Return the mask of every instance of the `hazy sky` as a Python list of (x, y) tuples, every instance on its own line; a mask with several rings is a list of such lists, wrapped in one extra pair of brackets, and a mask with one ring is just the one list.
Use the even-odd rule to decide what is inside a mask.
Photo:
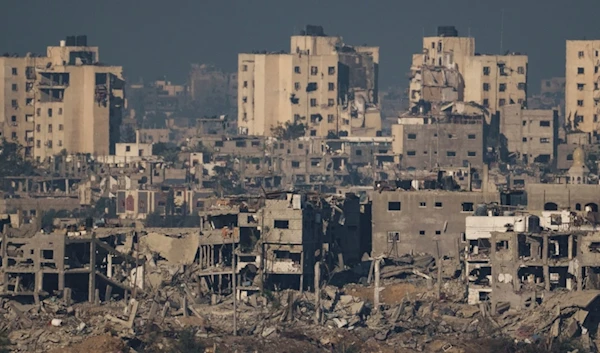
[(470, 34), (476, 38), (476, 51), (483, 53), (500, 53), (501, 8), (504, 8), (504, 49), (529, 54), (530, 91), (538, 91), (541, 78), (564, 75), (565, 39), (600, 39), (600, 26), (597, 17), (600, 12), (600, 0), (435, 0), (421, 1), (387, 0), (157, 0), (0, 0), (0, 53), (44, 53), (46, 45), (56, 45), (67, 35), (88, 34), (88, 43), (100, 46), (101, 62), (124, 65), (126, 75), (131, 81), (141, 77), (152, 79), (165, 75), (173, 81), (184, 81), (191, 62), (215, 64), (231, 71), (236, 69), (237, 53), (254, 50), (289, 50), (289, 36), (307, 23), (323, 25), (327, 34), (341, 34), (348, 44), (381, 46), (380, 80), (382, 88), (389, 85), (408, 85), (406, 74), (409, 70), (412, 53), (420, 51), (422, 34), (434, 35), (438, 25), (456, 25), (460, 35)]

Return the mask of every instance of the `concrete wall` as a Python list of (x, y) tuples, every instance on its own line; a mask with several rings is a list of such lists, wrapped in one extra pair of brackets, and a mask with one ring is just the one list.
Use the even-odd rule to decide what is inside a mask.
[(517, 104), (507, 105), (501, 108), (500, 132), (506, 139), (508, 151), (519, 153), (520, 156), (527, 157), (528, 162), (532, 162), (537, 158), (541, 156), (554, 160), (557, 154), (558, 134), (558, 110), (534, 110), (522, 109), (521, 105)]
[(600, 185), (580, 184), (527, 184), (526, 189), (528, 200), (528, 210), (538, 212), (544, 210), (545, 204), (553, 203), (557, 205), (558, 210), (569, 208), (576, 210), (578, 205), (582, 211), (587, 204), (593, 203), (598, 206), (600, 203)]
[(461, 167), (468, 161), (474, 168), (481, 168), (483, 164), (483, 150), (484, 146), (483, 133), (483, 124), (451, 124), (442, 123), (438, 124), (416, 125), (409, 124), (399, 127), (391, 126), (394, 134), (394, 154), (402, 154), (400, 165), (402, 169), (412, 168), (419, 169), (430, 169), (437, 166), (444, 167)]
[[(427, 253), (436, 255), (436, 239), (439, 239), (440, 253), (454, 256), (458, 254), (459, 241), (465, 230), (465, 219), (472, 214), (472, 211), (463, 211), (463, 203), (472, 203), (474, 208), (479, 203), (498, 201), (498, 195), (473, 192), (419, 191), (404, 192), (400, 191), (373, 192), (372, 199), (373, 237), (372, 256), (385, 255), (396, 255), (393, 242), (388, 242), (388, 232), (399, 232), (399, 240), (396, 244), (397, 250), (397, 255), (414, 252), (419, 253)], [(400, 202), (401, 210), (397, 211), (389, 210), (389, 202)]]
[(576, 121), (580, 130), (590, 133), (598, 130), (600, 122), (598, 120), (598, 111), (599, 107), (595, 105), (594, 100), (600, 97), (600, 91), (597, 84), (598, 74), (597, 70), (600, 57), (600, 40), (568, 40), (566, 43), (566, 61), (565, 112), (565, 117), (571, 117), (571, 121)]

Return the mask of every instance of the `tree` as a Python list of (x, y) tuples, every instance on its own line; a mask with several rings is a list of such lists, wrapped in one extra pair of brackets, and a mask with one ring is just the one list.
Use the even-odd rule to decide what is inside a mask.
[(297, 139), (305, 135), (306, 127), (303, 123), (298, 123), (297, 121), (291, 122), (287, 121), (284, 125), (279, 124), (278, 126), (271, 128), (272, 135), (277, 139), (286, 140), (292, 140)]
[(227, 195), (233, 195), (242, 194), (247, 191), (242, 187), (241, 179), (239, 175), (235, 169), (233, 161), (229, 158), (226, 162), (225, 166), (216, 166), (212, 169), (216, 174), (210, 179), (217, 184), (217, 191), (220, 196)]
[(166, 162), (174, 163), (178, 161), (179, 148), (175, 144), (171, 143), (164, 143), (160, 142), (152, 145), (152, 154), (154, 155), (163, 157)]
[(21, 146), (16, 143), (2, 139), (0, 143), (0, 179), (3, 180), (7, 177), (12, 176), (30, 176), (35, 175), (35, 166), (29, 161), (24, 159)]
[(123, 143), (133, 143), (137, 142), (136, 139), (136, 133), (134, 128), (130, 125), (122, 125), (120, 128), (120, 142)]

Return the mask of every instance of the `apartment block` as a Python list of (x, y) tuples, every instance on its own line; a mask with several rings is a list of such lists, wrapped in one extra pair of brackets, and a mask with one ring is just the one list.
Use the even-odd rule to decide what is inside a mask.
[(503, 139), (505, 140), (508, 153), (518, 159), (522, 160), (526, 163), (530, 162), (549, 163), (555, 159), (557, 155), (558, 137), (558, 110), (535, 110), (523, 109), (521, 105), (517, 104), (513, 104), (501, 107), (500, 132)]
[(49, 46), (45, 57), (4, 58), (0, 60), (4, 81), (0, 101), (4, 110), (2, 134), (23, 144), (27, 155), (42, 160), (57, 154), (64, 150), (71, 154), (80, 153), (96, 155), (107, 155), (114, 152), (114, 146), (118, 139), (124, 101), (124, 84), (121, 67), (100, 64), (98, 47), (87, 46), (87, 36), (76, 36), (62, 40), (59, 46)]
[(378, 101), (378, 81), (379, 47), (354, 47), (344, 44), (341, 37), (325, 35), (322, 26), (307, 26), (306, 31), (291, 37), (290, 52), (238, 54), (238, 126), (241, 133), (252, 135), (271, 135), (271, 128), (290, 122), (303, 123), (306, 128), (306, 135), (311, 136), (378, 136), (381, 130), (381, 119)]
[(487, 107), (492, 114), (496, 114), (500, 107), (507, 104), (517, 104), (526, 105), (527, 91), (527, 68), (528, 60), (527, 56), (514, 53), (506, 55), (482, 55), (475, 52), (475, 39), (471, 37), (459, 37), (455, 27), (438, 27), (438, 36), (423, 38), (423, 52), (413, 55), (413, 62), (411, 67), (410, 98), (411, 105), (415, 107), (420, 101), (437, 102), (446, 102), (457, 101), (474, 102)]
[(460, 103), (452, 103), (442, 107), (442, 113), (425, 112), (413, 115), (406, 115), (398, 118), (398, 124), (391, 125), (393, 138), (392, 149), (399, 162), (401, 169), (430, 170), (439, 167), (471, 167), (481, 169), (484, 163), (484, 123), (485, 119), (483, 113), (475, 107)]
[(0, 104), (2, 116), (0, 118), (0, 135), (9, 141), (13, 141), (25, 146), (25, 154), (31, 156), (33, 153), (34, 139), (33, 138), (35, 106), (35, 84), (36, 76), (35, 67), (45, 65), (48, 61), (47, 57), (29, 54), (25, 57), (9, 56), (0, 57), (0, 81), (4, 84), (0, 84)]
[(565, 99), (565, 112), (566, 122), (570, 125), (573, 130), (580, 130), (595, 135), (599, 126), (598, 117), (600, 109), (598, 103), (600, 100), (600, 92), (598, 81), (600, 77), (599, 69), (600, 63), (600, 40), (568, 40), (566, 43), (566, 76)]
[(510, 104), (518, 104), (526, 107), (527, 95), (527, 71), (528, 59), (527, 55), (513, 54), (507, 55), (476, 55), (469, 58), (464, 72), (465, 86), (464, 100), (468, 102), (474, 102), (487, 107), (492, 114), (497, 113), (502, 106)]

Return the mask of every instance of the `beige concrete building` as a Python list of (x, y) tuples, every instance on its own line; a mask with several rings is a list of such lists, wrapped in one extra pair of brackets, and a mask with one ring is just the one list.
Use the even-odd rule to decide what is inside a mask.
[(39, 65), (46, 65), (48, 58), (29, 54), (24, 57), (0, 57), (0, 82), (4, 83), (0, 85), (0, 104), (2, 116), (0, 116), (0, 135), (8, 140), (17, 142), (25, 146), (25, 154), (31, 156), (33, 153), (33, 147), (34, 143), (32, 131), (34, 130), (35, 97), (34, 88), (35, 80), (36, 76), (35, 71), (35, 67)]
[(99, 51), (97, 47), (88, 46), (86, 36), (68, 37), (57, 46), (48, 46), (46, 57), (5, 58), (1, 61), (4, 83), (0, 98), (4, 110), (2, 135), (16, 140), (25, 146), (26, 155), (42, 160), (65, 150), (69, 153), (87, 153), (97, 155), (107, 155), (114, 152), (114, 145), (118, 140), (119, 128), (124, 100), (122, 67), (101, 65), (99, 61)]
[(506, 146), (509, 154), (514, 154), (515, 158), (523, 160), (526, 163), (534, 162), (547, 163), (554, 161), (557, 155), (558, 135), (558, 110), (533, 110), (523, 109), (518, 103), (501, 107), (500, 132), (506, 142)]
[(291, 37), (290, 53), (256, 53), (239, 55), (238, 90), (238, 127), (242, 133), (252, 135), (270, 135), (272, 128), (287, 122), (296, 122), (305, 124), (307, 136), (326, 136), (330, 133), (341, 136), (377, 136), (381, 129), (381, 120), (378, 102), (378, 81), (379, 47), (351, 47), (344, 44), (341, 37), (325, 35), (321, 27), (309, 26), (302, 34)]
[(482, 168), (484, 163), (484, 125), (485, 117), (483, 113), (475, 107), (462, 103), (452, 103), (444, 107), (441, 114), (435, 114), (428, 112), (417, 115), (406, 115), (398, 118), (398, 124), (392, 125), (392, 133), (393, 137), (392, 148), (393, 153), (402, 170), (430, 170), (440, 167), (465, 167)]
[(464, 74), (465, 80), (465, 90), (464, 97), (465, 101), (478, 103), (488, 108), (491, 113), (493, 114), (499, 111), (500, 107), (510, 104), (526, 105), (527, 93), (527, 72), (528, 58), (526, 55), (514, 54), (508, 55), (477, 55), (469, 58)]
[(598, 104), (600, 97), (599, 80), (600, 76), (599, 72), (600, 60), (600, 40), (568, 40), (566, 43), (566, 77), (565, 100), (565, 113), (566, 123), (570, 125), (573, 130), (579, 130), (596, 135), (599, 127), (598, 117), (600, 108)]
[(474, 102), (487, 107), (491, 114), (495, 114), (504, 104), (517, 104), (526, 105), (527, 91), (527, 69), (528, 59), (526, 55), (515, 54), (503, 55), (480, 55), (475, 53), (475, 39), (471, 37), (458, 37), (458, 33), (454, 27), (438, 27), (438, 37), (424, 37), (422, 53), (414, 54), (411, 69), (411, 79), (409, 88), (411, 106), (415, 107), (421, 101), (434, 102), (446, 102), (457, 101)]

